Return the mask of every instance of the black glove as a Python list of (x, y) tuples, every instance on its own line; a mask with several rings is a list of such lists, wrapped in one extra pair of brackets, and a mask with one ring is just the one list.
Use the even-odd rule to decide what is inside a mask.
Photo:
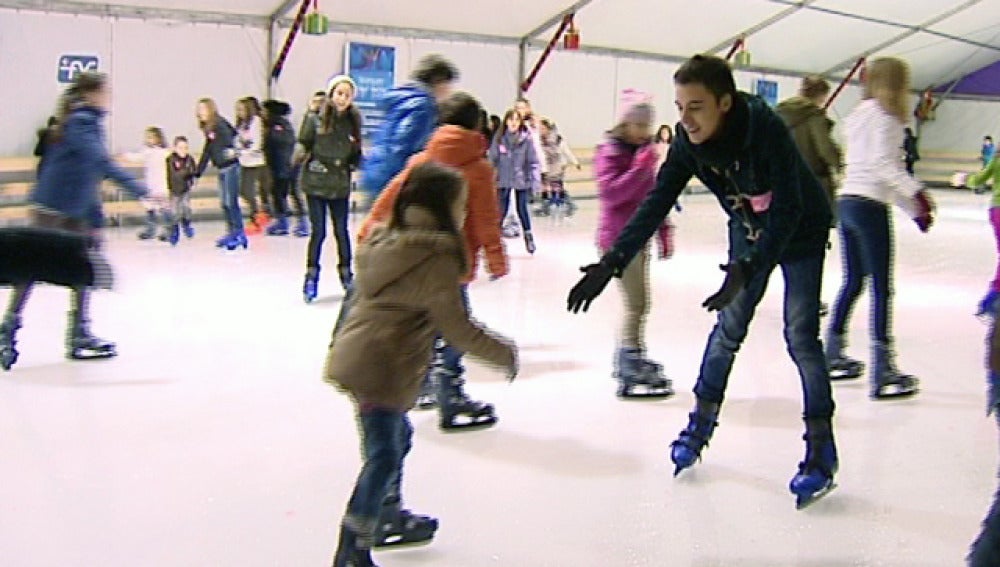
[(578, 314), (581, 309), (586, 312), (595, 298), (603, 291), (615, 273), (615, 269), (602, 262), (600, 262), (579, 268), (585, 275), (572, 289), (568, 297), (567, 310)]
[(710, 311), (720, 311), (730, 304), (744, 287), (750, 278), (750, 270), (746, 263), (742, 261), (738, 261), (727, 265), (720, 265), (720, 269), (726, 272), (726, 276), (722, 286), (719, 291), (705, 300), (702, 305)]

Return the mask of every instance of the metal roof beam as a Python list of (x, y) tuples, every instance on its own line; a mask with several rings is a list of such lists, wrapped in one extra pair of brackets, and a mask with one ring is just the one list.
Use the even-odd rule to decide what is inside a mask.
[(301, 0), (283, 0), (283, 2), (274, 10), (272, 12), (269, 19), (274, 22), (286, 16), (290, 9), (301, 2)]
[(7, 8), (17, 10), (46, 12), (104, 17), (113, 17), (146, 20), (165, 20), (186, 22), (242, 26), (265, 28), (269, 25), (269, 18), (264, 16), (166, 8), (130, 6), (114, 4), (102, 4), (65, 0), (0, 0), (0, 8)]
[(969, 0), (926, 21), (915, 27), (895, 36), (856, 55), (841, 62), (827, 70), (824, 74), (830, 74), (850, 66), (859, 58), (866, 58), (873, 54), (898, 43), (922, 31), (928, 27), (936, 24), (969, 8), (981, 2), (981, 0)]
[[(330, 32), (347, 33), (404, 38), (492, 44), (517, 45), (521, 40), (515, 37), (501, 36), (463, 32), (454, 32), (439, 30), (381, 25), (344, 22), (339, 22), (331, 20), (329, 26)], [(282, 27), (288, 28), (292, 23), (291, 19), (284, 18), (276, 22)]]
[(548, 29), (561, 22), (568, 15), (577, 13), (594, 0), (579, 0), (572, 5), (546, 20), (525, 34), (521, 39), (523, 42), (529, 42)]
[[(981, 48), (1000, 52), (1000, 46), (988, 44), (949, 34), (930, 29), (923, 29), (919, 26), (897, 22), (869, 16), (827, 8), (819, 6), (810, 5), (805, 7), (806, 9), (866, 22), (878, 24), (925, 33), (946, 39), (971, 45)], [(791, 0), (770, 0), (771, 2), (788, 5), (794, 5), (798, 3)]]
[(725, 48), (732, 46), (737, 40), (747, 37), (764, 29), (790, 16), (817, 0), (801, 0), (803, 1), (791, 2), (789, 7), (759, 23), (719, 43), (706, 51), (705, 53), (715, 53)]

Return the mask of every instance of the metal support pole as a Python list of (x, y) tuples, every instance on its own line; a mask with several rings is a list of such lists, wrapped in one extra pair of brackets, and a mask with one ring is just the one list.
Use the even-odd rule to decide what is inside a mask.
[(525, 79), (527, 51), (528, 47), (526, 40), (520, 40), (518, 50), (519, 50), (516, 90), (516, 98), (520, 98), (523, 94), (522, 85)]
[(541, 69), (565, 31), (570, 25), (573, 19), (573, 15), (569, 14), (564, 17), (562, 22), (550, 41), (541, 55), (539, 60), (527, 77), (523, 81), (520, 86), (522, 92), (527, 92), (536, 78)]
[(842, 81), (828, 99), (824, 105), (824, 110), (828, 109), (832, 104), (836, 98), (862, 67), (865, 63), (866, 59), (862, 57), (857, 60), (857, 61), (849, 73)]

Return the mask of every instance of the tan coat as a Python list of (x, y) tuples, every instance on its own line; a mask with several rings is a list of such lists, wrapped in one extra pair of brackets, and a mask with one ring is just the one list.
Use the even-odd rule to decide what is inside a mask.
[[(440, 332), (449, 343), (460, 350), (506, 370), (515, 368), (516, 358), (513, 342), (499, 338), (471, 320), (462, 303), (458, 281), (462, 275), (463, 242), (446, 233), (423, 229), (389, 230), (383, 226), (374, 229), (358, 250), (355, 303), (339, 334), (335, 336), (329, 351), (324, 372), (326, 381), (351, 394), (360, 402), (403, 411), (412, 408), (418, 395), (422, 379), (430, 363), (436, 333)], [(409, 226), (427, 226), (427, 222), (414, 224), (411, 207), (406, 213)]]
[(833, 202), (835, 200), (833, 178), (834, 173), (843, 169), (843, 158), (842, 151), (832, 139), (833, 122), (828, 118), (824, 110), (811, 101), (800, 96), (796, 96), (782, 102), (775, 109), (789, 127), (796, 145), (805, 160), (820, 181)]

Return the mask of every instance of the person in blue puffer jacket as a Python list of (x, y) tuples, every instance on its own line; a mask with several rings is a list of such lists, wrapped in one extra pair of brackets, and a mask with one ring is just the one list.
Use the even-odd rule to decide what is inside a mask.
[[(61, 97), (56, 121), (47, 138), (46, 166), (41, 170), (38, 182), (30, 195), (30, 222), (34, 227), (89, 235), (91, 248), (99, 248), (101, 243), (99, 230), (104, 224), (101, 185), (105, 177), (118, 184), (135, 197), (142, 198), (148, 194), (147, 188), (113, 161), (106, 147), (106, 137), (102, 123), (109, 105), (109, 94), (106, 75), (97, 73), (82, 73)], [(66, 357), (72, 359), (110, 358), (117, 354), (115, 344), (91, 335), (89, 323), (89, 291), (85, 286), (74, 287), (66, 344)], [(16, 333), (21, 325), (21, 314), (35, 282), (27, 281), (15, 285), (0, 327), (0, 367), (8, 371), (17, 360)]]
[(401, 172), (411, 156), (424, 149), (438, 122), (437, 102), (445, 99), (451, 94), (453, 83), (459, 78), (457, 67), (440, 55), (430, 54), (421, 59), (412, 75), (413, 82), (398, 87), (388, 91), (381, 104), (385, 111), (384, 121), (372, 140), (372, 145), (363, 162), (360, 184), (373, 201), (395, 176)]

